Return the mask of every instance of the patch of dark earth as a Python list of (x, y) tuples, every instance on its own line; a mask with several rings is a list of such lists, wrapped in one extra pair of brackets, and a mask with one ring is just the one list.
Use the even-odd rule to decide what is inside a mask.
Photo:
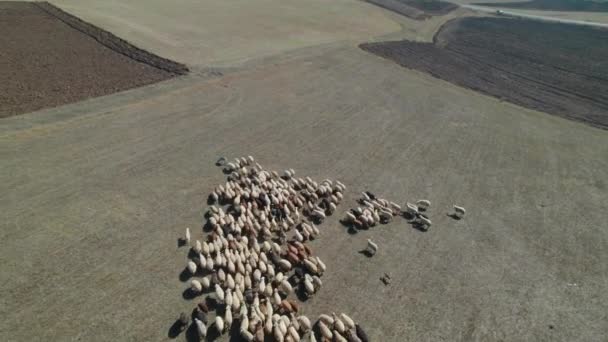
[(458, 6), (449, 2), (439, 1), (411, 0), (365, 0), (368, 2), (412, 19), (419, 20), (425, 20), (433, 16), (438, 16), (446, 14), (457, 8)]
[[(107, 32), (85, 23), (47, 3), (5, 1), (0, 3), (0, 77), (0, 118), (31, 112), (45, 108), (54, 107), (90, 98), (109, 94), (165, 80), (182, 73), (180, 64), (163, 59), (136, 48)], [(139, 56), (139, 61), (128, 55), (135, 54)], [(72, 25), (65, 22), (72, 20)], [(105, 44), (99, 41), (105, 39)], [(112, 44), (118, 48), (111, 48)]]
[(608, 2), (591, 1), (581, 0), (531, 0), (533, 1), (517, 2), (491, 3), (476, 3), (475, 5), (491, 7), (496, 7), (518, 9), (545, 10), (554, 11), (570, 11), (593, 12), (608, 12)]
[(404, 67), (425, 72), (444, 80), (528, 108), (583, 122), (608, 130), (608, 29), (507, 18), (459, 18), (447, 22), (435, 36), (433, 43), (422, 43), (407, 41), (382, 42), (361, 44), (362, 49), (393, 61)]
[(398, 1), (422, 11), (433, 16), (439, 16), (444, 15), (458, 8), (458, 5), (448, 2), (444, 1), (428, 0), (398, 0)]

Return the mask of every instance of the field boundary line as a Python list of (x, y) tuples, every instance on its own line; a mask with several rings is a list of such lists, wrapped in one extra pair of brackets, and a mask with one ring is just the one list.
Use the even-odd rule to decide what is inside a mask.
[(177, 75), (185, 75), (190, 71), (186, 65), (164, 58), (144, 50), (109, 32), (83, 20), (46, 1), (41, 2), (33, 2), (33, 4), (48, 14), (63, 22), (67, 25), (80, 32), (91, 37), (104, 46), (118, 53), (137, 61)]

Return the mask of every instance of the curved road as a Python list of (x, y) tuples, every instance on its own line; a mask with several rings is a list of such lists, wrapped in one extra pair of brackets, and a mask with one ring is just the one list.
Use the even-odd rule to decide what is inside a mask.
[[(595, 22), (576, 20), (558, 18), (552, 17), (533, 15), (524, 14), (516, 12), (507, 11), (500, 9), (502, 16), (506, 16), (523, 18), (537, 20), (552, 22), (556, 22), (568, 24), (583, 25), (598, 27), (608, 28), (608, 24)], [(461, 7), (470, 9), (472, 10), (490, 13), (495, 13), (499, 9), (480, 6), (463, 4)]]

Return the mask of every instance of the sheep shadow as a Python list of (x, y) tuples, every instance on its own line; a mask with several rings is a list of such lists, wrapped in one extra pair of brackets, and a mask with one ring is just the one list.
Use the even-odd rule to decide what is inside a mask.
[(233, 323), (228, 333), (229, 335), (229, 341), (232, 342), (238, 342), (247, 341), (241, 335), (239, 329), (240, 331), (240, 322), (239, 324), (235, 323)]
[(207, 333), (205, 340), (206, 341), (215, 341), (222, 336), (221, 335), (221, 334), (217, 329), (215, 325), (216, 324), (212, 324), (208, 326)]
[(182, 293), (182, 295), (183, 299), (187, 300), (191, 300), (201, 295), (201, 294), (194, 291), (190, 288), (186, 288)]
[(454, 213), (450, 214), (449, 213), (445, 215), (453, 219), (458, 221), (462, 219), (462, 218)]
[(345, 222), (342, 220), (339, 221), (342, 226), (346, 228), (347, 233), (350, 235), (354, 235), (358, 233), (359, 231), (355, 226), (353, 223)]
[(180, 335), (185, 329), (185, 327), (184, 327), (179, 319), (177, 319), (171, 326), (168, 331), (168, 337), (172, 339), (174, 339)]
[(413, 222), (415, 223), (411, 223), (412, 228), (421, 232), (423, 232), (423, 233), (428, 231), (428, 228), (426, 226), (419, 223)]
[(307, 302), (310, 298), (306, 292), (302, 284), (301, 286), (297, 286), (294, 290), (294, 292), (299, 301), (303, 302)]
[(369, 250), (366, 249), (358, 251), (358, 253), (363, 255), (369, 258), (373, 257), (373, 255)]
[(195, 323), (191, 323), (185, 332), (185, 337), (186, 341), (191, 342), (200, 342), (200, 337)]
[(210, 222), (209, 223), (208, 221), (204, 223), (202, 227), (203, 232), (208, 233), (212, 232), (213, 230), (213, 228)]
[(184, 268), (180, 273), (179, 275), (179, 279), (181, 282), (185, 282), (189, 280), (192, 276), (188, 269)]
[[(410, 224), (412, 228), (421, 232), (427, 232), (428, 228), (424, 225), (416, 221), (417, 217), (418, 216), (405, 212), (402, 215), (405, 220), (406, 220), (408, 224)], [(420, 215), (428, 219), (428, 216), (424, 214), (418, 214)]]
[(181, 238), (181, 237), (177, 239), (177, 247), (180, 248), (187, 245), (187, 242), (185, 238)]

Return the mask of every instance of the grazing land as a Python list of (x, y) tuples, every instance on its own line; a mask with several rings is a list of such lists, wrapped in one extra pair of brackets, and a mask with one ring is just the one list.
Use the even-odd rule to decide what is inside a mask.
[[(67, 16), (59, 17), (48, 13), (44, 8), (52, 10), (52, 6), (42, 3), (43, 8), (36, 4), (23, 2), (0, 2), (0, 42), (1, 50), (0, 55), (5, 62), (0, 69), (0, 117), (15, 115), (108, 94), (168, 79), (176, 74), (130, 58), (124, 55), (134, 48), (124, 44), (120, 53), (101, 44), (91, 36), (83, 33), (61, 20), (71, 18)], [(105, 34), (106, 42), (116, 41), (114, 36)], [(143, 53), (141, 57), (150, 59), (150, 54)]]
[(603, 128), (608, 128), (608, 31), (596, 28), (522, 20), (494, 18), (465, 18), (448, 22), (436, 36), (433, 44), (404, 41), (362, 44), (363, 49), (395, 61), (403, 66), (427, 72), (436, 77), (530, 108), (581, 121)]

